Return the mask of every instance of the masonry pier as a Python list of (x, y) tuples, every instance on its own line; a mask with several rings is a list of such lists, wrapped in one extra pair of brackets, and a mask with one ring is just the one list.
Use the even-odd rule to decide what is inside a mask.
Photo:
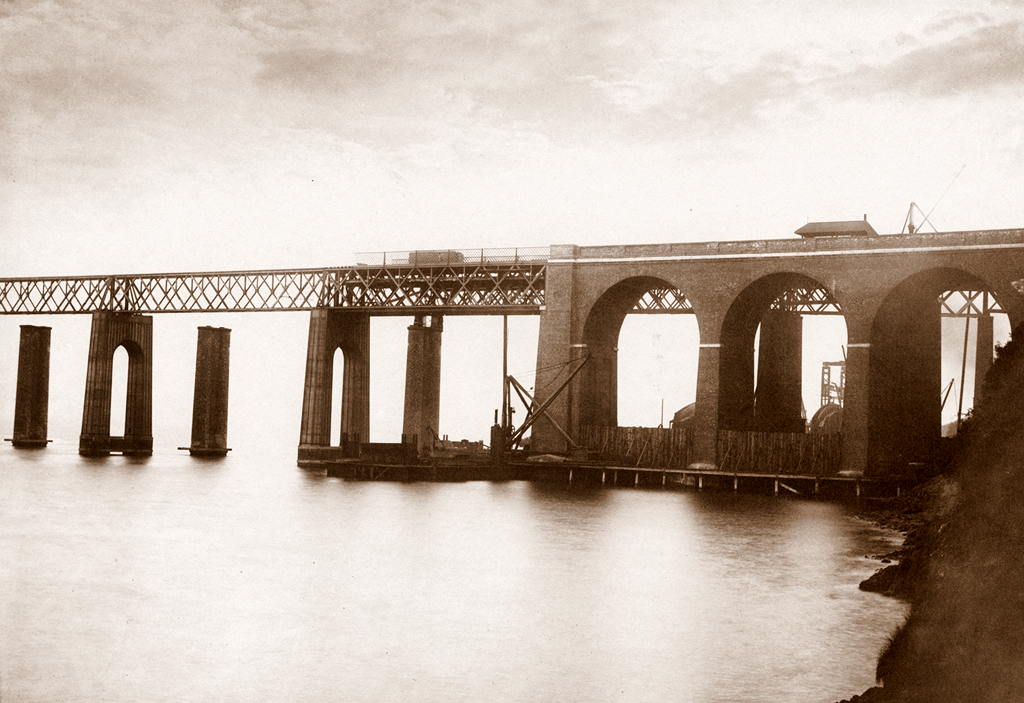
[(230, 328), (198, 327), (197, 350), (191, 443), (188, 449), (192, 456), (225, 456), (229, 450), (227, 445), (228, 395), (229, 384)]
[(439, 431), (441, 371), (441, 345), (444, 319), (440, 316), (426, 316), (416, 315), (413, 325), (409, 326), (403, 426), (402, 434), (409, 438), (418, 436), (417, 451), (421, 455), (430, 450)]
[[(370, 332), (370, 315), (334, 309), (319, 308), (311, 311), (298, 457), (299, 463), (335, 460), (359, 455), (359, 443), (369, 438)], [(340, 425), (341, 441), (339, 446), (331, 446), (331, 435), (334, 356), (340, 348), (344, 359)]]
[(757, 381), (754, 410), (755, 424), (758, 431), (777, 432), (804, 432), (805, 420), (802, 415), (802, 317), (799, 313), (783, 310), (769, 310), (761, 320)]
[(23, 325), (20, 328), (20, 340), (14, 426), (12, 445), (17, 448), (41, 448), (47, 445), (49, 370), (51, 327)]
[[(303, 311), (310, 315), (298, 457), (300, 466), (346, 465), (347, 470), (393, 475), (400, 465), (437, 475), (467, 476), (499, 467), (515, 475), (518, 450), (563, 468), (530, 469), (530, 473), (566, 471), (576, 481), (608, 466), (632, 467), (634, 485), (645, 485), (644, 468), (676, 471), (699, 487), (721, 477), (733, 489), (748, 476), (787, 476), (777, 490), (790, 492), (800, 480), (852, 479), (853, 487), (919, 476), (947, 464), (954, 444), (942, 437), (942, 319), (967, 318), (960, 386), (962, 397), (971, 334), (976, 334), (975, 387), (980, 387), (992, 361), (993, 313), (1005, 316), (1012, 330), (1024, 322), (1024, 229), (879, 235), (865, 220), (808, 224), (796, 231), (800, 238), (677, 243), (360, 253), (356, 265), (312, 269), (0, 279), (0, 315), (92, 314), (92, 329), (79, 451), (83, 454), (152, 453), (152, 317), (153, 313)], [(439, 433), (442, 315), (540, 316), (533, 396), (522, 395), (528, 410), (519, 428), (495, 416), (495, 459), (504, 458), (504, 438), (529, 439), (503, 461), (491, 462), (483, 442), (435, 445)], [(619, 341), (627, 314), (692, 314), (699, 334), (694, 403), (668, 428), (619, 428)], [(414, 318), (409, 328), (402, 443), (369, 443), (370, 321), (373, 316)], [(803, 318), (807, 315), (841, 315), (845, 325), (843, 394), (823, 396), (822, 405), (834, 423), (807, 433), (801, 403)], [(228, 334), (200, 330), (191, 447), (197, 451), (226, 452)], [(14, 442), (19, 446), (42, 446), (46, 441), (49, 330), (27, 326), (22, 329)], [(130, 357), (124, 436), (110, 436), (113, 353), (122, 346)], [(338, 360), (340, 412), (332, 405), (337, 352)], [(656, 476), (671, 485), (672, 473)]]
[[(890, 473), (902, 470), (913, 463), (929, 464), (941, 435), (941, 324), (940, 309), (936, 301), (940, 289), (931, 287), (923, 279), (918, 285), (904, 286), (899, 296), (891, 296), (881, 307), (874, 321), (869, 358), (869, 394), (868, 423), (870, 443), (867, 463), (870, 470), (880, 473)], [(847, 385), (854, 383), (848, 374)]]
[[(85, 397), (79, 453), (83, 455), (106, 455), (112, 453), (122, 453), (128, 455), (151, 455), (153, 446), (152, 423), (152, 317), (125, 313), (100, 311), (93, 313), (90, 341)], [(119, 346), (127, 351), (129, 360), (124, 436), (110, 436), (113, 355)]]

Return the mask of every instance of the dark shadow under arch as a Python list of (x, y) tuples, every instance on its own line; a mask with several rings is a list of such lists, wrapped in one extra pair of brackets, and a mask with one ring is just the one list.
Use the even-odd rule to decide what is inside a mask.
[[(719, 430), (739, 431), (803, 432), (802, 399), (802, 318), (800, 312), (771, 311), (772, 303), (788, 291), (795, 289), (826, 289), (819, 281), (800, 273), (780, 272), (760, 278), (749, 285), (737, 296), (726, 314), (720, 337), (719, 400)], [(763, 322), (759, 357), (760, 377), (755, 384), (754, 344), (758, 328)]]
[(949, 290), (991, 291), (991, 286), (975, 275), (957, 269), (939, 268), (920, 272), (909, 277), (893, 288), (882, 303), (872, 323), (869, 364), (868, 417), (868, 472), (872, 474), (903, 473), (913, 464), (932, 464), (943, 461), (941, 443), (942, 332), (939, 296)]

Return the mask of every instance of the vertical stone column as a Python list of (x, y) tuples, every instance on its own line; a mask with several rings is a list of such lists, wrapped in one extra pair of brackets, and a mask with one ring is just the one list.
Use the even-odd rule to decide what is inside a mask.
[(976, 321), (978, 325), (976, 343), (974, 399), (973, 406), (977, 405), (983, 386), (985, 377), (993, 362), (994, 329), (992, 315), (985, 314), (978, 317)]
[(339, 347), (344, 355), (344, 375), (342, 387), (341, 432), (353, 441), (369, 442), (369, 397), (370, 319), (368, 315), (341, 310), (318, 309), (311, 312), (299, 447), (301, 461), (304, 448), (330, 447), (334, 354)]
[(717, 468), (717, 449), (719, 422), (719, 393), (720, 383), (719, 374), (721, 345), (717, 343), (701, 343), (699, 349), (695, 410), (693, 423), (692, 450), (688, 468), (699, 470), (713, 470)]
[(758, 361), (758, 379), (755, 397), (755, 423), (758, 431), (800, 433), (805, 431), (805, 421), (802, 415), (802, 317), (799, 313), (779, 310), (770, 310), (762, 317)]
[(719, 346), (716, 355), (720, 362), (720, 371), (714, 375), (718, 380), (718, 424), (720, 429), (732, 431), (752, 431), (754, 427), (754, 336), (757, 324), (748, 328), (737, 326), (722, 329)]
[[(151, 455), (152, 449), (152, 317), (124, 313), (98, 312), (93, 314), (81, 435), (79, 453), (85, 455), (103, 455), (115, 452), (138, 455)], [(124, 437), (111, 437), (110, 430), (113, 355), (118, 346), (124, 346), (129, 356), (128, 381), (125, 418)]]
[(337, 347), (342, 349), (344, 356), (344, 370), (341, 427), (342, 436), (358, 437), (360, 442), (370, 442), (370, 317), (366, 315), (337, 311), (334, 318), (334, 330), (337, 336)]
[(871, 345), (866, 342), (850, 342), (847, 346), (841, 432), (842, 449), (840, 471), (849, 474), (864, 474), (868, 464), (869, 376)]
[(410, 438), (414, 435), (418, 436), (417, 451), (421, 453), (432, 448), (434, 436), (439, 433), (439, 421), (441, 370), (441, 347), (443, 327), (442, 316), (430, 316), (428, 325), (424, 325), (424, 316), (416, 316), (414, 324), (409, 327), (403, 427), (402, 433)]
[[(129, 354), (128, 382), (124, 432), (125, 442), (123, 453), (140, 454), (152, 454), (152, 318), (137, 318), (147, 320), (148, 324), (131, 324), (132, 342), (124, 344)], [(144, 445), (148, 438), (148, 446)]]
[[(540, 318), (534, 400), (539, 405), (544, 404), (565, 380), (576, 366), (570, 363), (588, 352), (574, 336), (573, 323), (573, 295), (575, 271), (574, 260), (579, 253), (576, 245), (557, 245), (551, 247), (551, 259), (548, 264), (545, 285), (545, 308)], [(533, 425), (530, 450), (540, 453), (564, 453), (567, 449), (567, 443), (556, 427), (543, 414)], [(576, 390), (574, 382), (547, 406), (547, 414), (571, 435), (575, 435), (575, 415), (572, 401)]]
[(51, 328), (27, 325), (21, 325), (15, 411), (14, 430), (12, 441), (13, 446), (19, 448), (41, 448), (46, 446), (47, 442), (49, 367)]
[[(617, 390), (618, 370), (617, 339), (588, 340), (587, 346), (581, 349), (589, 358), (586, 365), (578, 376), (579, 381), (574, 396), (579, 407), (573, 410), (579, 426), (596, 426), (613, 427), (617, 426)], [(614, 329), (617, 333), (621, 324)]]
[[(899, 308), (889, 312), (883, 322), (875, 324), (870, 357), (869, 442), (868, 475), (905, 472), (910, 463), (928, 462), (940, 437), (941, 423), (941, 322), (938, 303), (934, 291), (926, 289), (914, 298), (904, 297)], [(847, 389), (853, 385), (848, 366)]]
[(329, 309), (316, 309), (311, 312), (308, 340), (300, 436), (300, 446), (330, 446), (331, 395), (333, 375), (333, 360), (334, 348), (328, 349)]
[(230, 328), (198, 327), (196, 366), (190, 454), (202, 456), (225, 456), (229, 450), (226, 441), (227, 433), (230, 347)]

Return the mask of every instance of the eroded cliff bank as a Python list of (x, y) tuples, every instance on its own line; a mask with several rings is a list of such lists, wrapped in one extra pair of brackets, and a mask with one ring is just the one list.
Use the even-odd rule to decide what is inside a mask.
[(882, 590), (908, 599), (911, 606), (907, 621), (892, 634), (879, 658), (876, 675), (881, 686), (849, 699), (852, 703), (988, 702), (1024, 701), (1024, 330), (1016, 329), (1010, 342), (998, 350), (997, 359), (986, 379), (979, 402), (963, 434), (963, 445), (949, 474), (932, 482), (921, 525), (909, 534), (900, 567), (889, 571), (893, 578)]

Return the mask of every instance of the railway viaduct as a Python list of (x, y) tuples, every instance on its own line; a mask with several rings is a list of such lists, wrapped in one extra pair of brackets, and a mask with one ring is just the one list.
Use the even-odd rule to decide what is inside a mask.
[[(404, 428), (414, 435), (437, 429), (443, 320), (446, 315), (540, 314), (535, 404), (541, 407), (532, 429), (532, 452), (564, 453), (586, 427), (617, 425), (617, 345), (626, 313), (675, 312), (695, 315), (700, 336), (691, 468), (713, 470), (718, 464), (718, 437), (722, 431), (802, 432), (799, 404), (801, 314), (827, 311), (844, 316), (848, 335), (840, 469), (854, 475), (884, 475), (926, 460), (940, 433), (941, 316), (948, 313), (978, 319), (979, 375), (992, 357), (991, 311), (1005, 311), (1013, 328), (1024, 322), (1024, 229), (877, 236), (866, 222), (830, 223), (797, 239), (587, 247), (560, 244), (543, 250), (449, 250), (376, 255), (353, 267), (276, 271), (65, 278), (0, 279), (0, 314), (93, 314), (80, 453), (151, 453), (151, 312), (309, 310), (310, 316), (299, 453), (299, 464), (348, 456), (369, 433), (370, 316), (411, 316)], [(193, 453), (226, 452), (228, 330), (200, 327), (193, 426)], [(45, 446), (49, 327), (22, 327), (14, 440), (17, 446)], [(129, 395), (124, 438), (109, 435), (112, 354), (119, 345), (129, 352)], [(346, 357), (341, 418), (331, 418), (332, 359), (339, 348)], [(341, 424), (342, 447), (330, 447), (331, 421)], [(958, 290), (964, 303), (953, 311), (944, 294)], [(755, 337), (760, 328), (759, 363), (755, 379)]]
[[(1009, 230), (879, 236), (855, 222), (800, 239), (735, 242), (588, 247), (554, 246), (548, 263), (546, 308), (541, 319), (537, 388), (557, 387), (557, 376), (575, 360), (589, 359), (562, 397), (553, 401), (546, 412), (554, 419), (539, 418), (532, 438), (539, 451), (564, 451), (565, 439), (552, 425), (559, 424), (573, 437), (585, 426), (616, 424), (617, 341), (623, 319), (648, 290), (676, 290), (696, 316), (700, 337), (693, 453), (697, 467), (716, 467), (718, 431), (790, 431), (799, 419), (799, 397), (785, 391), (799, 383), (800, 317), (784, 303), (794, 293), (818, 291), (817, 300), (832, 305), (844, 316), (848, 336), (842, 434), (842, 469), (849, 472), (884, 473), (905, 469), (907, 464), (925, 461), (941, 430), (941, 296), (948, 290), (982, 292), (972, 300), (996, 299), (1014, 328), (1024, 320), (1024, 230)], [(760, 323), (762, 361), (775, 359), (763, 386), (754, 379), (754, 341)], [(979, 349), (987, 345), (991, 362), (991, 318), (981, 306), (969, 313), (980, 320)], [(755, 399), (755, 387), (762, 387), (775, 397)], [(795, 306), (815, 304), (812, 298)]]

